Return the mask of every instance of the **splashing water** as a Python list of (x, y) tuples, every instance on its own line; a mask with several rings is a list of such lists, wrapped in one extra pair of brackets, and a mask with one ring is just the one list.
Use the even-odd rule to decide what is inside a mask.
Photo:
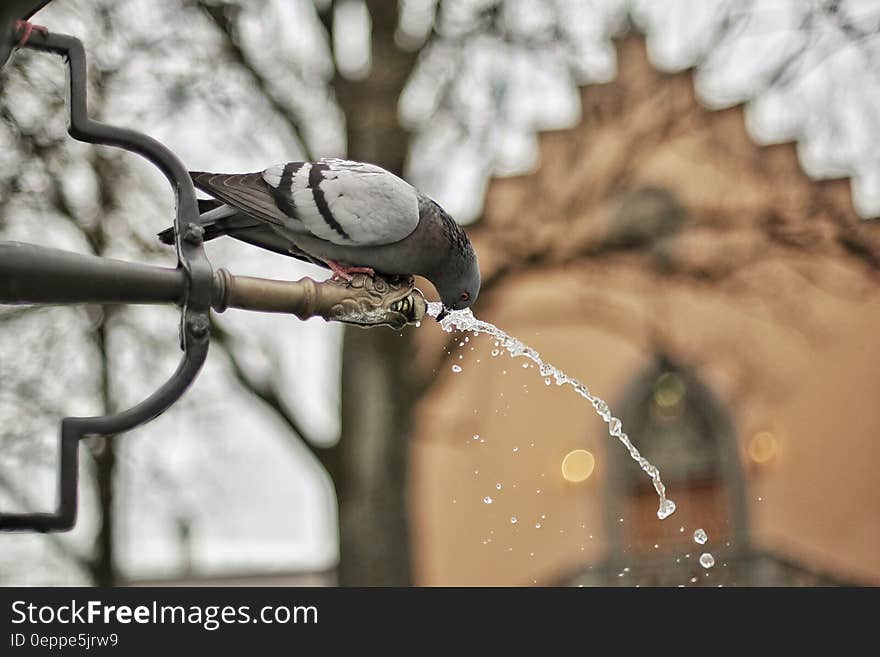
[[(507, 351), (511, 357), (524, 357), (536, 364), (540, 376), (546, 379), (551, 379), (559, 386), (567, 385), (572, 387), (577, 393), (592, 404), (595, 410), (608, 425), (610, 435), (618, 438), (641, 468), (651, 479), (660, 500), (657, 516), (662, 520), (673, 514), (677, 505), (666, 497), (666, 491), (657, 467), (644, 458), (622, 430), (622, 422), (613, 416), (606, 402), (590, 393), (587, 386), (572, 378), (543, 360), (538, 352), (516, 339), (510, 336), (493, 324), (476, 319), (469, 309), (456, 311), (449, 311), (439, 322), (442, 329), (450, 333), (456, 331), (483, 333), (496, 339), (496, 345)], [(436, 319), (444, 309), (440, 302), (428, 302), (428, 314)]]

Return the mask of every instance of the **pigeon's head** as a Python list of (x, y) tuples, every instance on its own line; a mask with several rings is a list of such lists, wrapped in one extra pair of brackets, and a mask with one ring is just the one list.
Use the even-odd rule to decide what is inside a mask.
[(478, 297), (481, 284), (481, 277), (476, 257), (468, 242), (468, 252), (459, 259), (454, 253), (453, 260), (458, 259), (460, 262), (455, 262), (437, 278), (434, 282), (446, 310), (459, 310), (470, 307)]
[(476, 301), (481, 285), (481, 277), (476, 255), (469, 239), (464, 231), (441, 206), (425, 195), (419, 194), (420, 218), (434, 236), (430, 241), (434, 250), (432, 257), (431, 273), (427, 276), (436, 288), (446, 311), (468, 308)]

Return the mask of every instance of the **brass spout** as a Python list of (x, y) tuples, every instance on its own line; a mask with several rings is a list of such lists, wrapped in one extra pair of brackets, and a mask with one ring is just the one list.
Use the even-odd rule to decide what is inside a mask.
[(411, 278), (390, 278), (379, 275), (355, 274), (351, 281), (330, 280), (319, 283), (307, 277), (296, 281), (282, 281), (233, 275), (223, 268), (215, 272), (214, 309), (222, 313), (227, 307), (266, 312), (290, 313), (303, 320), (317, 315), (329, 321), (339, 321), (367, 328), (384, 325), (396, 329), (421, 321), (427, 310), (426, 300)]

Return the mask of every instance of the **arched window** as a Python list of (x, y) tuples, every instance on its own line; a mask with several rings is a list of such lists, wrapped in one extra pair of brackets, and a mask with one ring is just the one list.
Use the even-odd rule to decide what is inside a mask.
[[(709, 550), (716, 558), (731, 561), (749, 550), (744, 484), (734, 428), (726, 409), (696, 373), (664, 356), (658, 356), (652, 365), (633, 379), (616, 405), (625, 430), (640, 452), (659, 468), (668, 492), (678, 505), (676, 514), (661, 522), (656, 518), (657, 496), (651, 482), (622, 449), (608, 450), (610, 473), (605, 504), (609, 540), (608, 565), (611, 570), (639, 562), (642, 583), (678, 584), (704, 572), (697, 562), (701, 553)], [(700, 527), (708, 533), (711, 541), (704, 546), (693, 542), (693, 532)], [(713, 571), (712, 583), (716, 584), (731, 576), (742, 577), (720, 569)]]
[[(693, 374), (666, 361), (662, 361), (635, 380), (625, 395), (620, 410), (621, 417), (629, 435), (642, 454), (659, 468), (667, 485), (674, 488), (708, 486), (715, 485), (723, 475), (722, 469), (724, 447), (722, 443), (729, 438), (729, 421), (709, 390)], [(654, 491), (651, 484), (638, 467), (628, 467), (622, 462), (626, 493), (631, 494), (642, 489)]]

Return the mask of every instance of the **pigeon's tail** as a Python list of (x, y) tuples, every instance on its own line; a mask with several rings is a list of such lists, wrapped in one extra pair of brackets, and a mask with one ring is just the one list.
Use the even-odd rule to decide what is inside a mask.
[[(226, 234), (226, 231), (221, 227), (215, 224), (203, 224), (204, 233), (203, 240), (206, 241), (220, 237)], [(158, 233), (158, 237), (159, 241), (165, 244), (174, 246), (175, 242), (174, 227), (172, 226)]]
[[(313, 258), (299, 248), (271, 226), (221, 202), (210, 200), (199, 200), (199, 209), (203, 212), (198, 219), (198, 225), (204, 229), (203, 240), (207, 241), (226, 235), (261, 248), (325, 267), (327, 265), (319, 259)], [(172, 226), (158, 233), (158, 238), (163, 244), (175, 245), (174, 227)]]
[[(203, 239), (207, 241), (225, 235), (230, 225), (229, 218), (238, 214), (235, 210), (214, 199), (197, 199), (200, 215), (198, 223), (204, 230)], [(175, 245), (174, 226), (161, 231), (158, 235), (160, 242), (170, 245)], [(245, 221), (245, 226), (253, 223)]]

